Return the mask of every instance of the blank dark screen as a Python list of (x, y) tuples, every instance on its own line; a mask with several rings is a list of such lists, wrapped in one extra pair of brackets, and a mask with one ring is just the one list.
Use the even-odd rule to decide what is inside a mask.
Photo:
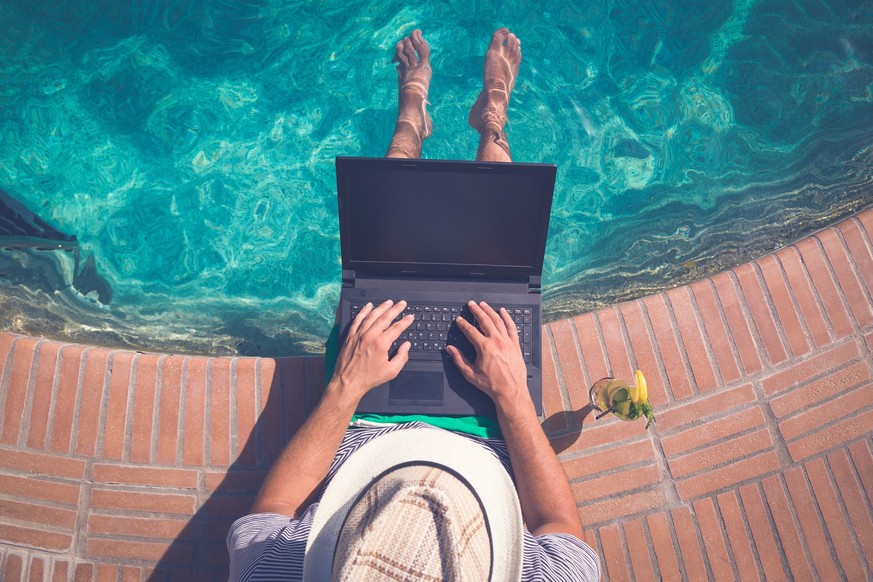
[(519, 174), (459, 173), (408, 171), (394, 171), (374, 174), (349, 188), (348, 207), (350, 257), (352, 261), (400, 263), (459, 264), (491, 266), (537, 266), (542, 212), (546, 198), (536, 178)]

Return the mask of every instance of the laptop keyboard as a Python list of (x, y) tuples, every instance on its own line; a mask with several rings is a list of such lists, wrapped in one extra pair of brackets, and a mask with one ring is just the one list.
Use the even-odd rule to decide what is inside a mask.
[[(397, 318), (395, 322), (409, 314), (414, 315), (415, 319), (408, 329), (393, 344), (389, 353), (391, 357), (405, 340), (411, 343), (410, 359), (425, 360), (439, 360), (448, 356), (444, 351), (445, 345), (455, 345), (471, 362), (476, 359), (475, 349), (453, 321), (460, 316), (472, 323), (478, 330), (479, 326), (467, 305), (442, 305), (408, 304), (403, 312)], [(532, 329), (533, 324), (532, 309), (528, 307), (520, 307), (503, 305), (515, 322), (523, 356), (525, 363), (531, 363)], [(354, 318), (363, 306), (354, 303), (351, 307), (351, 317)], [(502, 306), (496, 306), (497, 311)]]

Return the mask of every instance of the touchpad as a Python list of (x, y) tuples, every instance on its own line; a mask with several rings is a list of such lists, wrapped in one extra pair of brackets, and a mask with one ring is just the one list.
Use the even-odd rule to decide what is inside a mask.
[(401, 405), (410, 404), (422, 406), (439, 406), (443, 404), (444, 386), (445, 375), (441, 372), (421, 372), (406, 371), (389, 383), (388, 403), (392, 405)]

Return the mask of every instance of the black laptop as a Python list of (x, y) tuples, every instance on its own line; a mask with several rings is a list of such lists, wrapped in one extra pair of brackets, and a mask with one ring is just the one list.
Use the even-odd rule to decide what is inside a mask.
[(369, 301), (376, 305), (387, 299), (408, 301), (405, 313), (412, 313), (416, 319), (391, 350), (406, 340), (412, 344), (409, 361), (396, 379), (372, 390), (359, 402), (358, 413), (495, 416), (492, 400), (464, 379), (443, 347), (453, 342), (473, 361), (476, 353), (453, 321), (459, 317), (475, 320), (466, 305), (469, 300), (488, 302), (494, 308), (506, 307), (516, 323), (528, 374), (528, 385), (538, 414), (542, 414), (541, 337), (541, 278), (556, 172), (555, 165), (402, 159), (337, 157), (336, 166), (342, 258), (342, 289), (340, 303), (340, 328), (343, 334), (358, 311)]

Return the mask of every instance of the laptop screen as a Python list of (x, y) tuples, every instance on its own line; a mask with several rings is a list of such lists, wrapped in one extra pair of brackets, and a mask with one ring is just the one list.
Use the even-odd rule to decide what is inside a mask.
[(343, 261), (343, 267), (362, 275), (435, 276), (520, 279), (541, 275), (555, 175), (555, 166), (535, 164), (491, 164), (434, 160), (402, 160), (351, 158), (336, 158)]

